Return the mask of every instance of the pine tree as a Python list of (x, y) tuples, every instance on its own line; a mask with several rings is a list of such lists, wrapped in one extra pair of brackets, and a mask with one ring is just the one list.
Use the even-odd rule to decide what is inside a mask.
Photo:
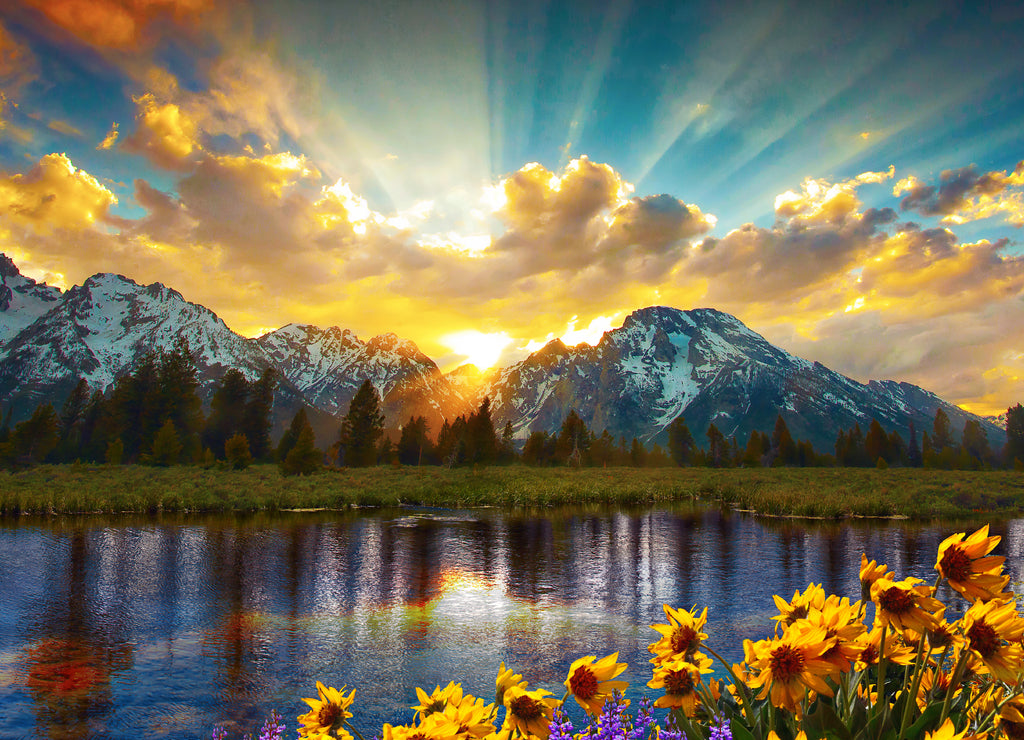
[(931, 440), (933, 449), (937, 453), (941, 453), (945, 450), (953, 447), (953, 441), (948, 417), (942, 408), (938, 408), (935, 415)]
[(240, 432), (247, 438), (252, 458), (259, 460), (268, 459), (272, 453), (270, 433), (274, 398), (274, 394), (279, 381), (277, 372), (269, 367), (264, 370), (259, 379), (249, 384), (249, 395), (244, 407)]
[(499, 444), (498, 457), (498, 461), (502, 463), (510, 463), (516, 461), (516, 454), (514, 442), (514, 430), (511, 421), (506, 421)]
[(248, 439), (245, 434), (237, 433), (225, 442), (225, 458), (231, 468), (238, 470), (246, 469), (253, 461)]
[(250, 384), (241, 371), (231, 367), (220, 379), (220, 383), (211, 400), (211, 411), (203, 435), (203, 444), (214, 452), (219, 459), (224, 459), (224, 443), (233, 435), (243, 430), (246, 407), (250, 393)]
[(864, 438), (865, 449), (868, 459), (877, 463), (877, 459), (883, 459), (887, 461), (890, 459), (888, 441), (888, 437), (881, 425), (876, 419), (872, 419), (867, 436)]
[(977, 420), (970, 419), (965, 422), (962, 437), (962, 448), (966, 451), (968, 455), (977, 460), (979, 467), (990, 461), (991, 455), (988, 439), (981, 425)]
[(573, 408), (564, 420), (555, 444), (555, 457), (558, 464), (571, 464), (578, 467), (589, 454), (591, 435), (585, 423)]
[(344, 464), (353, 467), (362, 467), (374, 465), (377, 457), (378, 441), (383, 434), (384, 417), (381, 411), (379, 395), (370, 381), (366, 379), (360, 387), (350, 403), (349, 409), (342, 422), (339, 438)]
[(910, 431), (910, 439), (907, 450), (907, 464), (911, 467), (921, 467), (922, 463), (922, 451), (918, 445), (915, 424), (911, 420), (909, 429)]
[(276, 451), (276, 456), (278, 460), (283, 462), (288, 454), (295, 445), (301, 433), (304, 428), (310, 426), (306, 412), (305, 407), (301, 407), (293, 417), (288, 428), (284, 433), (279, 441), (278, 447)]
[(498, 443), (490, 411), (490, 399), (485, 397), (477, 411), (470, 416), (466, 423), (466, 431), (464, 439), (466, 448), (466, 458), (468, 462), (485, 464), (493, 462), (497, 456)]
[(429, 460), (431, 455), (430, 444), (427, 434), (428, 430), (427, 421), (422, 415), (418, 417), (410, 417), (409, 421), (403, 426), (397, 448), (397, 455), (400, 463), (406, 465), (421, 465)]
[(602, 467), (606, 467), (615, 463), (616, 452), (614, 439), (606, 427), (600, 436), (593, 440), (591, 447), (591, 454), (594, 464)]
[(169, 418), (158, 431), (154, 438), (150, 457), (154, 465), (167, 466), (175, 465), (179, 462), (183, 446), (173, 422)]
[(13, 468), (26, 466), (43, 462), (56, 446), (58, 441), (58, 417), (51, 404), (41, 404), (35, 410), (30, 418), (16, 425), (4, 447), (4, 456), (8, 465)]
[(157, 372), (157, 387), (153, 413), (160, 426), (167, 421), (172, 421), (187, 456), (191, 458), (197, 455), (200, 449), (199, 432), (202, 426), (201, 402), (198, 395), (198, 377), (195, 363), (187, 343), (183, 338), (178, 338), (172, 350), (160, 354)]
[(541, 466), (549, 464), (554, 456), (555, 437), (542, 430), (534, 430), (525, 442), (522, 454), (523, 462), (528, 465)]
[(727, 458), (727, 443), (724, 435), (713, 423), (710, 424), (706, 433), (709, 444), (707, 459), (710, 466), (715, 467), (723, 467)]
[(59, 416), (58, 434), (59, 438), (55, 452), (55, 458), (62, 462), (69, 462), (82, 456), (82, 429), (84, 413), (89, 402), (89, 385), (84, 379), (80, 379), (64, 403)]
[(668, 447), (670, 455), (675, 464), (681, 467), (690, 463), (695, 442), (683, 416), (679, 416), (670, 423), (668, 430)]
[(796, 445), (789, 431), (781, 412), (777, 417), (771, 440), (771, 449), (774, 457), (773, 462), (774, 465), (793, 465), (796, 461)]
[(643, 467), (645, 464), (647, 456), (647, 451), (637, 438), (633, 437), (631, 444), (629, 453), (630, 463), (633, 467)]
[(312, 429), (308, 422), (300, 431), (294, 445), (288, 452), (281, 464), (282, 472), (286, 475), (306, 475), (314, 473), (322, 469), (322, 452), (315, 447), (315, 437)]
[(744, 467), (756, 468), (762, 466), (762, 459), (765, 452), (763, 435), (757, 430), (752, 430), (743, 454), (742, 463)]

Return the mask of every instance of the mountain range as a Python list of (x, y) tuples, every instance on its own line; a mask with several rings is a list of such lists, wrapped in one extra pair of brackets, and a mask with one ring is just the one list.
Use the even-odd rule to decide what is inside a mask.
[(299, 407), (307, 406), (322, 446), (336, 439), (338, 422), (361, 383), (368, 378), (382, 397), (387, 426), (395, 430), (412, 416), (425, 416), (434, 433), (448, 420), (476, 409), (485, 396), (491, 399), (491, 414), (499, 431), (509, 421), (520, 440), (534, 430), (557, 431), (572, 408), (596, 434), (606, 428), (615, 437), (665, 443), (668, 425), (681, 414), (699, 442), (710, 423), (742, 443), (752, 430), (771, 431), (780, 412), (795, 439), (809, 439), (818, 451), (831, 451), (837, 432), (859, 423), (864, 431), (872, 419), (908, 438), (911, 422), (920, 433), (931, 429), (936, 410), (942, 408), (958, 432), (968, 419), (978, 420), (996, 449), (1005, 442), (1005, 430), (991, 420), (977, 417), (917, 386), (889, 380), (861, 383), (774, 346), (731, 315), (709, 308), (686, 310), (657, 306), (633, 311), (619, 328), (606, 332), (598, 344), (568, 347), (556, 339), (514, 365), (479, 374), (466, 366), (446, 374), (411, 341), (389, 333), (363, 341), (347, 329), (291, 324), (252, 340), (234, 333), (216, 314), (159, 283), (140, 285), (121, 275), (101, 272), (65, 292), (23, 276), (11, 259), (0, 254), (0, 401), (14, 422), (27, 417), (40, 402), (49, 401), (58, 408), (80, 377), (94, 389), (105, 390), (149, 352), (171, 348), (180, 336), (188, 342), (198, 369), (201, 396), (208, 402), (223, 372), (232, 367), (255, 379), (268, 365), (279, 370), (282, 379), (275, 401), (275, 428), (279, 432)]

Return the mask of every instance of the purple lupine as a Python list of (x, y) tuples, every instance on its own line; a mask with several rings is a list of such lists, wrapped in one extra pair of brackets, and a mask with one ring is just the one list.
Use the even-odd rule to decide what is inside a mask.
[(654, 718), (652, 712), (652, 707), (649, 697), (643, 696), (639, 702), (639, 708), (633, 728), (627, 733), (627, 740), (643, 740), (654, 723)]
[(275, 710), (271, 710), (270, 716), (265, 722), (261, 729), (259, 740), (282, 740), (284, 734), (286, 729), (283, 719)]
[(733, 740), (731, 729), (731, 727), (724, 718), (720, 718), (717, 724), (711, 724), (709, 740)]
[(225, 740), (228, 731), (224, 728), (219, 726), (213, 729), (211, 736), (213, 740)]
[(549, 724), (550, 732), (549, 740), (573, 740), (573, 733), (574, 729), (573, 725), (560, 706), (554, 710), (551, 720)]
[(685, 732), (678, 728), (674, 717), (670, 713), (665, 728), (659, 728), (658, 735), (658, 740), (688, 740)]

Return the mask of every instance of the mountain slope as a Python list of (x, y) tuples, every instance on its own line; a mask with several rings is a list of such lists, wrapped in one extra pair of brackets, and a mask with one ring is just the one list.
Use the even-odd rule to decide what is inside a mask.
[(556, 339), (523, 361), (503, 370), (477, 393), (490, 396), (496, 425), (511, 421), (520, 439), (532, 430), (556, 431), (569, 411), (573, 408), (595, 433), (607, 428), (613, 435), (663, 443), (667, 440), (666, 427), (681, 414), (699, 441), (712, 422), (728, 437), (736, 435), (742, 444), (752, 430), (771, 431), (780, 412), (795, 438), (809, 439), (819, 451), (831, 451), (838, 431), (860, 424), (864, 432), (874, 417), (888, 430), (898, 430), (906, 441), (912, 421), (919, 433), (930, 430), (936, 409), (942, 407), (957, 431), (968, 418), (980, 421), (994, 447), (1006, 438), (996, 425), (966, 412), (913, 385), (888, 381), (861, 384), (821, 365), (794, 356), (774, 346), (732, 316), (713, 309), (678, 310), (661, 306), (634, 311), (619, 329), (608, 331), (597, 345), (568, 348)]

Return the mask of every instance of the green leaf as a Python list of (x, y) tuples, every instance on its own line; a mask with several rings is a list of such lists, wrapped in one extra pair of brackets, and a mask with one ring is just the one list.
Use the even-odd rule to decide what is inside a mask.
[(922, 715), (906, 732), (904, 736), (907, 740), (917, 740), (917, 738), (922, 737), (926, 731), (935, 731), (938, 727), (938, 720), (941, 715), (942, 707), (942, 703), (935, 703), (928, 707)]
[(853, 736), (848, 728), (839, 717), (830, 703), (820, 701), (816, 701), (812, 708), (804, 717), (801, 726), (807, 731), (809, 736), (836, 738), (836, 740), (853, 740)]

